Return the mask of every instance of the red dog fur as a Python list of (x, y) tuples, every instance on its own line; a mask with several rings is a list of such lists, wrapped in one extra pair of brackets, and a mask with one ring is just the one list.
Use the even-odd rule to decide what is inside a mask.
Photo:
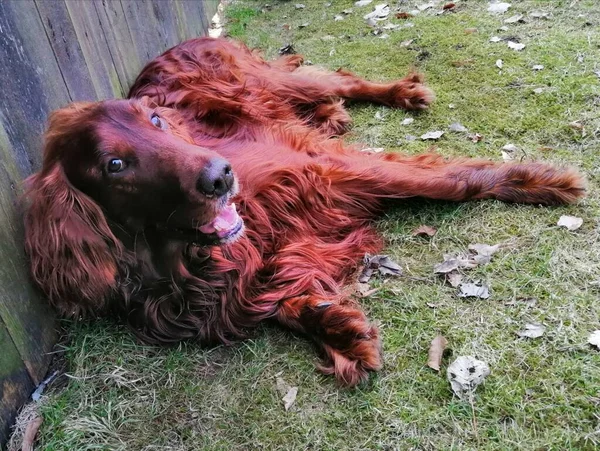
[[(445, 160), (435, 155), (365, 154), (331, 136), (343, 134), (350, 121), (340, 99), (360, 100), (409, 109), (426, 108), (433, 96), (416, 74), (392, 83), (371, 83), (342, 70), (333, 73), (301, 65), (300, 56), (286, 56), (270, 63), (240, 44), (221, 39), (200, 38), (184, 42), (146, 65), (125, 100), (74, 104), (51, 114), (42, 170), (29, 179), (26, 216), (26, 249), (30, 257), (33, 278), (62, 315), (117, 315), (148, 343), (171, 343), (190, 338), (204, 343), (227, 342), (244, 336), (258, 323), (269, 318), (312, 337), (325, 351), (324, 373), (334, 374), (342, 384), (353, 386), (381, 367), (380, 336), (358, 305), (341, 290), (366, 252), (375, 253), (383, 246), (370, 224), (388, 200), (418, 197), (458, 201), (492, 198), (504, 201), (551, 205), (572, 203), (584, 193), (583, 179), (574, 171), (541, 164), (505, 164), (465, 159)], [(246, 232), (231, 203), (235, 201)]]

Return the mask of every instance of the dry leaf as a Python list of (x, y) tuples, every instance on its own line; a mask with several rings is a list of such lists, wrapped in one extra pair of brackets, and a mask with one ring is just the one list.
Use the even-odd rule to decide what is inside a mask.
[(502, 14), (506, 12), (511, 6), (511, 4), (502, 2), (498, 2), (500, 3), (493, 3), (488, 7), (488, 11), (492, 13), (498, 14)]
[(533, 11), (529, 13), (529, 16), (535, 18), (549, 19), (550, 15), (550, 14), (546, 12), (537, 11)]
[(372, 19), (375, 20), (382, 20), (386, 19), (389, 14), (390, 10), (389, 6), (386, 4), (379, 4), (377, 5), (376, 5), (374, 10), (370, 13), (365, 15), (364, 18), (366, 20)]
[(513, 42), (514, 41), (507, 41), (507, 43), (508, 47), (514, 50), (519, 51), (520, 51), (525, 48), (525, 44)]
[(489, 41), (495, 43), (502, 41), (502, 38), (501, 38), (497, 36), (492, 36), (494, 37), (491, 37)]
[(310, 22), (308, 22), (306, 23), (301, 24), (297, 27), (300, 28), (304, 28), (310, 25)]
[(511, 16), (511, 17), (504, 20), (504, 23), (511, 24), (519, 22), (523, 22), (523, 16), (522, 14), (518, 14), (518, 15)]
[(412, 236), (417, 236), (426, 237), (424, 236), (432, 237), (437, 233), (436, 229), (430, 226), (425, 225), (421, 225), (412, 232)]
[(408, 47), (408, 46), (414, 42), (414, 40), (412, 39), (404, 41), (403, 41), (399, 44), (402, 46)]
[(499, 250), (500, 246), (500, 244), (493, 245), (481, 244), (469, 244), (468, 249), (475, 252), (479, 255), (484, 256), (491, 256)]
[(359, 6), (360, 7), (368, 5), (368, 4), (372, 3), (373, 0), (360, 0), (355, 2), (355, 6)]
[(291, 54), (295, 54), (296, 52), (292, 44), (286, 44), (286, 45), (280, 48), (279, 50), (279, 54), (282, 55)]
[(423, 11), (433, 7), (435, 6), (433, 2), (430, 2), (425, 4), (419, 5), (417, 7), (419, 11)]
[(484, 380), (490, 373), (489, 367), (486, 363), (471, 356), (460, 356), (447, 368), (447, 377), (451, 385), (453, 392), (462, 400), (469, 399), (475, 390)]
[(303, 4), (295, 4), (295, 9), (304, 9), (305, 7), (305, 5)]
[(424, 140), (436, 140), (440, 138), (444, 133), (443, 131), (431, 131), (421, 135), (421, 139)]
[(27, 424), (23, 438), (21, 447), (22, 451), (34, 451), (34, 446), (35, 438), (40, 427), (44, 419), (40, 416), (37, 416)]
[(451, 286), (455, 288), (459, 286), (462, 282), (462, 278), (463, 276), (459, 273), (454, 271), (452, 272), (451, 272), (446, 275), (446, 279)]
[(578, 217), (564, 215), (559, 218), (559, 220), (556, 225), (567, 228), (570, 231), (574, 231), (580, 228), (583, 223), (583, 219)]
[(452, 123), (449, 127), (449, 130), (453, 132), (466, 132), (469, 130), (461, 124), (457, 122), (454, 122), (456, 123)]
[(428, 357), (427, 366), (439, 372), (443, 354), (448, 342), (446, 338), (438, 334), (432, 341), (428, 353)]
[(573, 121), (568, 124), (571, 128), (579, 130), (583, 130), (584, 126), (578, 121)]
[(533, 64), (532, 69), (536, 71), (543, 70), (544, 68), (544, 66), (542, 65), (534, 65)]
[(353, 13), (353, 9), (344, 9), (346, 10), (342, 10), (342, 14), (347, 15), (349, 15)]
[(396, 13), (395, 17), (398, 19), (408, 19), (412, 17), (413, 17), (413, 15), (405, 12), (398, 12), (400, 13)]
[(343, 21), (344, 19), (345, 18), (341, 15), (337, 15), (334, 17), (334, 21)]
[(395, 30), (401, 27), (397, 24), (388, 24), (384, 26), (383, 25), (382, 29), (387, 30)]
[(517, 336), (524, 338), (537, 338), (542, 337), (544, 333), (546, 328), (542, 324), (536, 323), (526, 323), (523, 330), (517, 332)]
[(298, 391), (298, 387), (291, 387), (287, 393), (282, 399), (284, 403), (284, 407), (287, 412), (294, 403), (295, 402)]
[(483, 138), (483, 135), (479, 134), (480, 133), (476, 133), (472, 134), (469, 134), (468, 137), (472, 142), (476, 143), (480, 142)]
[(458, 297), (464, 298), (473, 297), (484, 299), (488, 299), (490, 296), (489, 291), (489, 287), (485, 283), (479, 282), (467, 283), (460, 283), (459, 288)]
[(398, 276), (402, 274), (402, 269), (398, 264), (385, 255), (377, 255), (373, 256), (366, 254), (363, 260), (364, 260), (365, 265), (358, 279), (358, 282), (365, 283), (369, 281), (374, 271), (378, 271), (382, 275), (391, 275)]
[(476, 28), (468, 28), (464, 30), (465, 34), (473, 34), (478, 32), (478, 29)]
[(544, 88), (537, 88), (533, 89), (533, 91), (535, 94), (540, 94), (544, 92)]
[(445, 10), (449, 10), (455, 8), (456, 4), (454, 3), (448, 3), (444, 5), (442, 9)]
[(502, 69), (503, 67), (503, 61), (502, 59), (498, 59), (495, 64), (498, 68)]
[(401, 125), (409, 125), (413, 123), (414, 122), (414, 118), (408, 117), (410, 118), (405, 118), (401, 123)]
[(590, 334), (588, 339), (588, 343), (594, 346), (598, 349), (600, 349), (600, 330), (596, 330)]

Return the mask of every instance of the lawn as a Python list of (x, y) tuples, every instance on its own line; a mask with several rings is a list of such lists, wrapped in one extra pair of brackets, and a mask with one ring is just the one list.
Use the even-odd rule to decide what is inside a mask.
[[(413, 69), (423, 73), (438, 98), (427, 112), (415, 114), (374, 105), (354, 104), (349, 107), (355, 123), (347, 139), (394, 152), (419, 153), (432, 148), (447, 156), (462, 155), (502, 160), (502, 146), (516, 145), (515, 159), (539, 160), (575, 166), (588, 175), (589, 193), (578, 205), (561, 208), (507, 205), (492, 201), (467, 204), (415, 201), (391, 211), (378, 225), (387, 242), (386, 253), (402, 265), (406, 277), (385, 280), (377, 277), (370, 284), (380, 290), (362, 301), (370, 317), (380, 323), (384, 350), (384, 369), (356, 390), (340, 389), (333, 379), (316, 372), (317, 353), (308, 340), (271, 326), (263, 326), (252, 339), (227, 348), (202, 349), (190, 343), (171, 349), (140, 346), (126, 330), (106, 322), (65, 324), (68, 340), (64, 346), (68, 369), (66, 388), (51, 390), (43, 405), (40, 450), (242, 450), (265, 449), (305, 450), (512, 450), (591, 450), (600, 447), (600, 351), (587, 344), (589, 333), (600, 328), (600, 193), (600, 10), (595, 0), (514, 1), (505, 15), (490, 14), (487, 1), (457, 1), (454, 9), (439, 15), (443, 2), (407, 19), (395, 18), (396, 12), (409, 12), (426, 1), (393, 1), (389, 18), (371, 28), (363, 18), (379, 1), (359, 8), (350, 1), (304, 0), (235, 1), (226, 6), (226, 31), (272, 58), (287, 43), (313, 63), (331, 69), (343, 67), (372, 80), (398, 79)], [(489, 264), (464, 272), (466, 278), (487, 282), (492, 295), (486, 300), (463, 299), (432, 270), (448, 254), (464, 253), (471, 243), (504, 244)], [(460, 355), (474, 355), (488, 363), (492, 371), (469, 403), (454, 397), (445, 376), (447, 365)], [(440, 332), (450, 343), (439, 374), (425, 366), (430, 341)], [(278, 377), (299, 388), (295, 404), (286, 412), (276, 382)], [(547, 327), (542, 338), (519, 338), (516, 333), (531, 321)], [(584, 225), (574, 232), (555, 226), (561, 215), (581, 216)], [(429, 239), (412, 236), (411, 231), (423, 224), (437, 228), (437, 234)], [(446, 132), (438, 141), (423, 141), (419, 136), (434, 129)], [(457, 121), (470, 132), (451, 132), (448, 127)], [(507, 40), (526, 45), (521, 51), (510, 49)], [(479, 133), (483, 139), (474, 143), (467, 134)], [(503, 21), (515, 15), (523, 15), (522, 21)], [(415, 118), (411, 124), (401, 125), (405, 118)]]

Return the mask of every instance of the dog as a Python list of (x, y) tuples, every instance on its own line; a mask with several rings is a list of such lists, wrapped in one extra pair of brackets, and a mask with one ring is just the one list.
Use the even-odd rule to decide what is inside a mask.
[(365, 253), (379, 252), (383, 245), (371, 222), (395, 201), (416, 197), (454, 201), (497, 199), (507, 202), (553, 205), (573, 203), (585, 193), (584, 179), (574, 170), (539, 163), (507, 164), (462, 158), (446, 160), (435, 154), (404, 156), (397, 153), (365, 153), (339, 139), (351, 123), (342, 101), (355, 100), (411, 110), (426, 109), (434, 97), (417, 74), (390, 83), (372, 83), (342, 69), (334, 73), (302, 64), (302, 57), (292, 54), (270, 62), (241, 44), (224, 39), (200, 38), (183, 42), (149, 63), (141, 72), (125, 100), (77, 103), (51, 113), (41, 170), (26, 180), (25, 245), (33, 279), (61, 315), (73, 317), (112, 316), (129, 325), (139, 338), (150, 344), (169, 344), (191, 339), (203, 344), (228, 343), (246, 337), (259, 322), (271, 320), (313, 338), (325, 355), (320, 371), (334, 375), (343, 386), (354, 386), (382, 367), (380, 337), (355, 300), (343, 290)]

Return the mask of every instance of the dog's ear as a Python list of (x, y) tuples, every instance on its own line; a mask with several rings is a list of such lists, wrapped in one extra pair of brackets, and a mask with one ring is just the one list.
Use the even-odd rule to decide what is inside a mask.
[(66, 176), (61, 161), (74, 153), (83, 140), (81, 136), (93, 104), (79, 104), (58, 111), (52, 115), (44, 151), (44, 163), (41, 171), (33, 175), (26, 181), (25, 207), (25, 248), (30, 260), (32, 277), (60, 313), (66, 316), (94, 315), (102, 312), (107, 306), (107, 301), (117, 284), (119, 256), (123, 253), (123, 247), (113, 234), (100, 207), (90, 198), (71, 185)]
[(137, 99), (143, 105), (149, 108), (155, 108), (159, 106), (151, 97), (145, 95)]

